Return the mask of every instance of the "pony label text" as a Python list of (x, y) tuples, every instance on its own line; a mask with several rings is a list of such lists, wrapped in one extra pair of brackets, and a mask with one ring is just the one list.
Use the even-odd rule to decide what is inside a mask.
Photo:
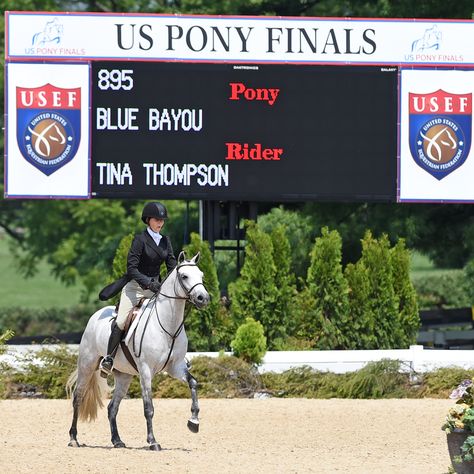
[(231, 92), (229, 100), (237, 100), (244, 99), (248, 101), (262, 101), (267, 102), (271, 107), (275, 102), (281, 89), (273, 88), (250, 88), (245, 86), (245, 84), (240, 82), (241, 83), (230, 83)]

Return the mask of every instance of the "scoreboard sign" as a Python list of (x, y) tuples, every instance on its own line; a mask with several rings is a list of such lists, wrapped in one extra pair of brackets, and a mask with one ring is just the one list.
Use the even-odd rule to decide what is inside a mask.
[(329, 199), (392, 200), (396, 197), (396, 171), (397, 69), (376, 67), (342, 67), (271, 65), (211, 65), (132, 62), (127, 64), (95, 61), (92, 68), (93, 83), (92, 154), (92, 190), (95, 197), (143, 197), (188, 198), (218, 200), (305, 200)]
[(474, 189), (470, 184), (474, 164), (471, 150), (474, 49), (474, 22), (470, 20), (435, 20), (253, 17), (29, 12), (5, 12), (5, 198), (114, 198), (191, 199), (236, 201), (474, 201)]

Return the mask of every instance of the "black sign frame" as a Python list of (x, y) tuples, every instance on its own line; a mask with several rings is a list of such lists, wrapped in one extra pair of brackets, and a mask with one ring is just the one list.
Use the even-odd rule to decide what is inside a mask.
[(92, 198), (189, 199), (239, 201), (365, 201), (396, 202), (399, 70), (395, 67), (258, 64), (213, 64), (93, 61), (92, 66), (92, 111), (91, 115), (92, 169)]

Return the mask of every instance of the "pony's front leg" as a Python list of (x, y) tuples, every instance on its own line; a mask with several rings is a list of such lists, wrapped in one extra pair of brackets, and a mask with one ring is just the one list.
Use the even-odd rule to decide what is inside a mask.
[(171, 365), (167, 367), (168, 374), (177, 379), (187, 382), (191, 392), (192, 403), (191, 408), (191, 418), (188, 420), (187, 425), (190, 431), (194, 433), (198, 433), (199, 429), (199, 417), (198, 419), (199, 411), (198, 397), (197, 393), (198, 383), (189, 371), (188, 364), (184, 361), (176, 365)]
[(116, 420), (117, 415), (120, 403), (127, 393), (130, 384), (133, 376), (129, 374), (114, 371), (115, 385), (113, 396), (108, 406), (108, 416), (111, 432), (111, 439), (112, 443), (115, 448), (122, 448), (126, 446), (122, 441), (119, 435)]
[(144, 408), (144, 414), (146, 419), (147, 427), (147, 441), (149, 445), (150, 450), (161, 451), (161, 446), (157, 442), (154, 436), (153, 430), (153, 426), (152, 422), (154, 414), (154, 409), (152, 397), (152, 388), (151, 384), (152, 380), (152, 375), (149, 368), (141, 366), (140, 371), (140, 378)]
[(191, 408), (191, 412), (192, 416), (188, 421), (187, 425), (190, 431), (196, 434), (199, 430), (199, 420), (198, 415), (200, 410), (199, 409), (197, 390), (198, 384), (195, 378), (191, 374), (187, 368), (185, 370), (185, 376), (191, 392), (192, 403)]

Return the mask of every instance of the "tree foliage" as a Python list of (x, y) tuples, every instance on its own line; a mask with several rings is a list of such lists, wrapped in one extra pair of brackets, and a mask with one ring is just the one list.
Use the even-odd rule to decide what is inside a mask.
[(391, 249), (391, 266), (393, 278), (394, 291), (398, 301), (398, 315), (401, 327), (401, 338), (397, 347), (408, 347), (412, 344), (415, 344), (417, 335), (420, 325), (420, 319), (416, 291), (410, 279), (410, 255), (403, 240), (399, 240), (395, 246)]
[(341, 250), (342, 246), (341, 237), (337, 231), (331, 231), (325, 226), (321, 231), (321, 236), (316, 239), (311, 254), (311, 263), (308, 269), (307, 284), (309, 291), (314, 297), (316, 310), (320, 317), (319, 333), (315, 339), (315, 347), (322, 349), (341, 349), (346, 347), (346, 331), (350, 329), (348, 325), (348, 319), (349, 307), (347, 282), (344, 277), (341, 264), (342, 256)]
[(273, 348), (273, 341), (281, 337), (284, 333), (284, 329), (278, 320), (275, 312), (278, 296), (278, 290), (275, 285), (276, 267), (273, 258), (273, 246), (270, 236), (261, 230), (255, 222), (247, 221), (247, 244), (245, 248), (245, 258), (240, 277), (234, 282), (229, 285), (229, 293), (233, 318), (235, 323), (239, 325), (248, 317), (261, 322), (264, 328), (269, 348)]
[[(24, 275), (32, 275), (39, 260), (46, 259), (52, 266), (54, 275), (66, 284), (82, 283), (84, 290), (84, 298), (93, 293), (99, 284), (103, 284), (109, 272), (117, 245), (123, 236), (138, 229), (141, 204), (136, 201), (56, 201), (4, 200), (3, 195), (3, 184), (0, 184), (0, 227), (15, 240), (13, 251)], [(274, 227), (273, 223), (280, 218), (284, 219), (292, 252), (291, 271), (302, 277), (308, 265), (309, 243), (314, 239), (317, 229), (326, 226), (338, 231), (343, 241), (343, 263), (356, 262), (361, 254), (359, 242), (368, 227), (377, 235), (386, 233), (391, 243), (397, 242), (400, 237), (405, 237), (408, 246), (427, 254), (439, 266), (461, 268), (474, 258), (474, 207), (463, 205), (357, 204), (339, 204), (319, 203), (306, 205), (303, 212), (278, 209), (272, 212), (263, 228), (268, 232)], [(69, 0), (66, 5), (69, 11), (134, 12), (263, 15), (372, 17), (457, 18), (471, 19), (473, 13), (472, 0), (449, 2), (442, 0), (401, 1), (389, 0), (238, 0), (234, 1), (224, 0)], [(197, 204), (192, 202), (190, 219), (186, 222), (185, 203), (173, 200), (170, 204), (172, 217), (167, 223), (166, 232), (171, 234), (176, 254), (187, 241), (190, 232), (197, 229)], [(18, 11), (62, 11), (65, 3), (58, 0), (0, 0), (3, 10)], [(0, 49), (4, 50), (4, 17), (0, 21)], [(3, 135), (0, 139), (0, 147), (3, 152)], [(3, 174), (3, 162), (0, 161), (0, 174)], [(4, 81), (0, 79), (0, 87), (3, 93)], [(4, 113), (0, 119), (3, 125)]]
[(399, 342), (403, 339), (398, 314), (398, 299), (394, 289), (394, 284), (391, 263), (390, 248), (390, 244), (386, 235), (382, 235), (379, 239), (374, 238), (369, 230), (362, 241), (362, 256), (361, 261), (368, 271), (369, 281), (369, 293), (368, 297), (372, 307), (371, 309), (374, 316), (374, 332), (376, 339), (376, 349), (389, 349), (398, 347)]
[(120, 239), (137, 223), (134, 213), (127, 215), (126, 210), (119, 201), (97, 200), (85, 203), (78, 201), (44, 201), (25, 204), (22, 221), (23, 229), (21, 243), (15, 242), (12, 249), (17, 259), (21, 272), (26, 276), (34, 274), (38, 262), (44, 257), (51, 266), (53, 274), (67, 285), (83, 283), (86, 297), (96, 289), (98, 285), (106, 281), (109, 274), (114, 254)]
[(350, 263), (345, 268), (344, 273), (349, 289), (349, 313), (348, 329), (345, 334), (347, 343), (347, 348), (352, 349), (376, 349), (377, 345), (374, 328), (375, 318), (372, 305), (370, 299), (370, 281), (368, 271), (361, 260), (355, 264)]
[(188, 259), (200, 252), (200, 258), (198, 264), (201, 270), (204, 274), (203, 280), (206, 288), (211, 298), (209, 305), (205, 308), (200, 310), (193, 308), (190, 309), (185, 322), (186, 332), (188, 336), (190, 346), (193, 350), (200, 351), (219, 350), (219, 334), (221, 334), (221, 326), (223, 321), (218, 320), (219, 313), (220, 297), (219, 286), (216, 269), (208, 243), (201, 240), (200, 236), (196, 233), (191, 233), (191, 242), (184, 248)]
[(295, 277), (291, 270), (291, 249), (285, 226), (280, 224), (274, 227), (270, 235), (272, 243), (273, 253), (272, 252), (273, 259), (276, 269), (275, 279), (274, 284), (277, 290), (277, 298), (274, 310), (274, 322), (279, 328), (279, 333), (273, 341), (273, 346), (278, 347), (284, 343), (288, 335), (292, 333), (294, 324), (292, 317), (292, 313), (294, 309), (294, 300), (296, 292)]
[(304, 215), (300, 212), (289, 210), (280, 206), (272, 209), (266, 214), (259, 216), (258, 223), (262, 230), (269, 233), (279, 225), (284, 225), (286, 237), (289, 243), (291, 249), (290, 256), (291, 258), (289, 271), (297, 277), (305, 277), (309, 263), (309, 256), (311, 248), (311, 244), (316, 236), (316, 228), (312, 224), (310, 216)]

